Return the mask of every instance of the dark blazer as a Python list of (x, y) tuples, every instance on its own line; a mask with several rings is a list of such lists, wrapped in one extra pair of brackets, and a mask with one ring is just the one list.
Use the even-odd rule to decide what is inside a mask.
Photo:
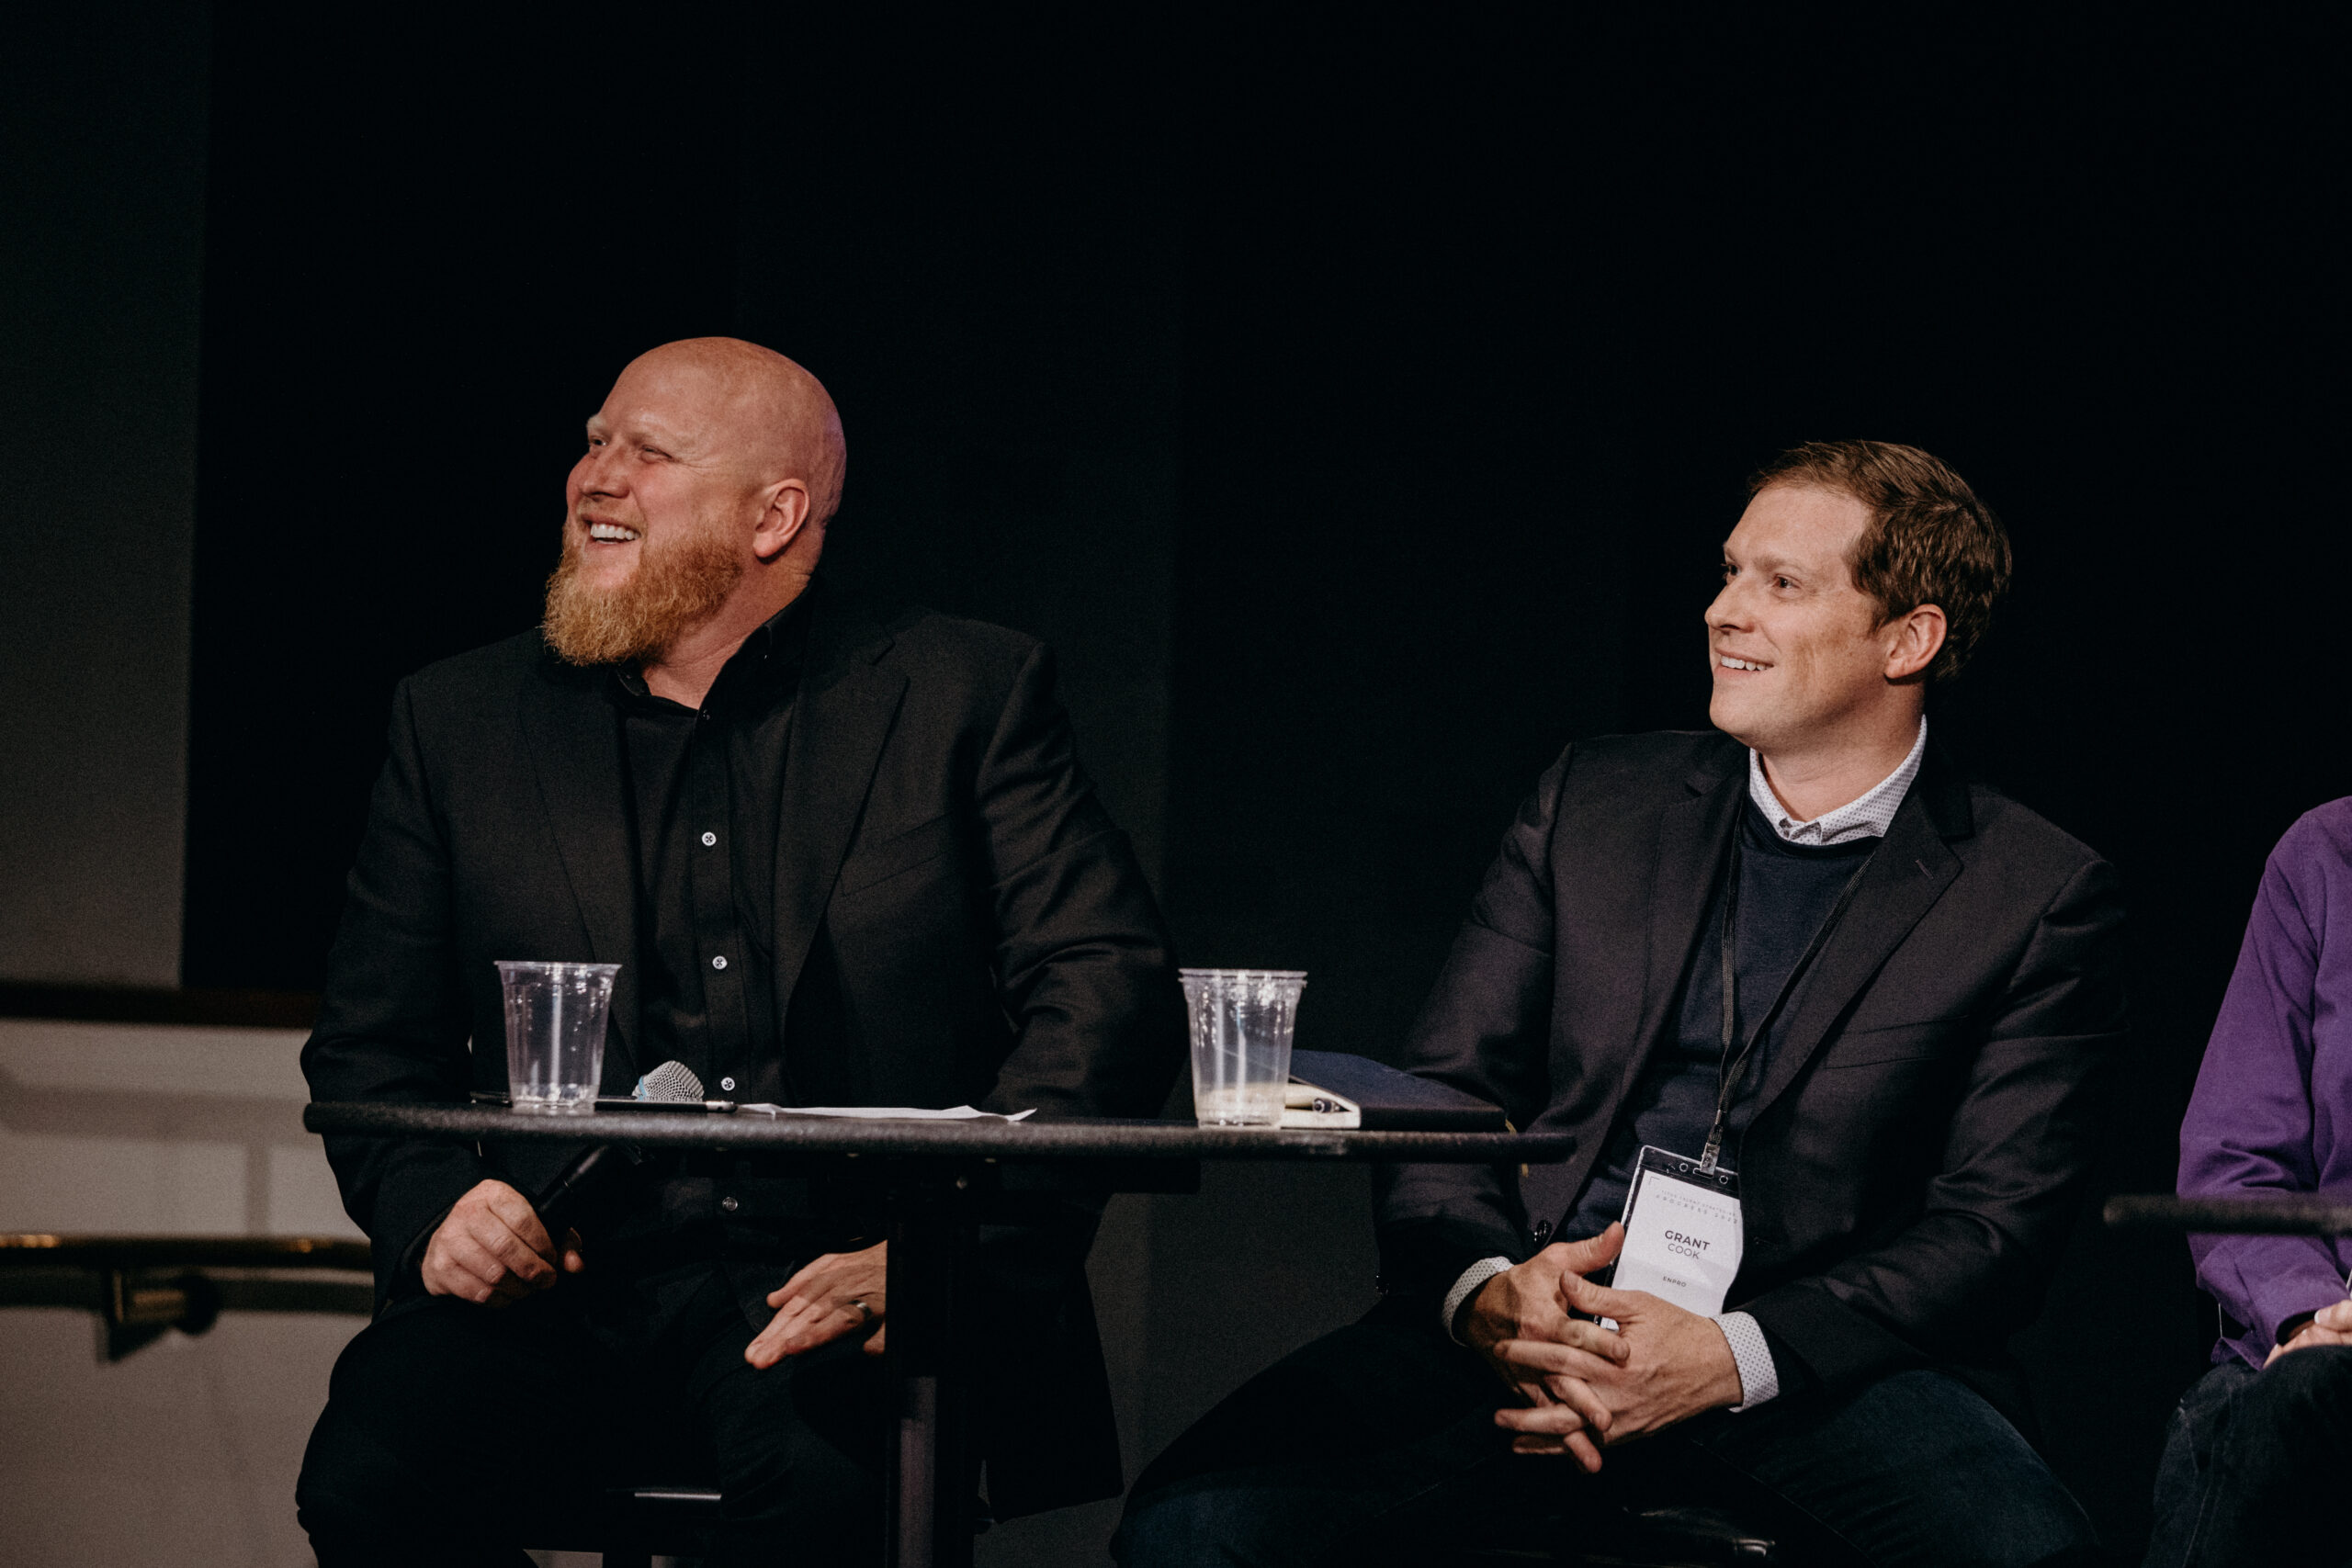
[[(774, 883), (775, 991), (786, 1055), (824, 1053), (829, 1083), (856, 1086), (865, 1103), (1037, 1109), (1039, 1115), (1156, 1115), (1183, 1055), (1184, 1021), (1159, 916), (1128, 845), (1078, 769), (1046, 649), (1021, 634), (912, 609), (880, 619), (820, 578), (808, 591), (808, 640), (787, 743)], [(604, 1065), (604, 1093), (625, 1094), (662, 1053), (642, 1038), (634, 971), (639, 950), (619, 728), (603, 673), (563, 665), (533, 632), (432, 666), (403, 682), (305, 1068), (316, 1099), (447, 1100), (505, 1086), (501, 987), (492, 961), (510, 957), (621, 963)], [(981, 1422), (997, 1506), (1012, 1513), (1117, 1493), (1121, 1474), (1082, 1261), (1091, 1222), (1069, 1247), (1010, 1249), (1029, 1299), (986, 1351)], [(380, 1289), (393, 1292), (399, 1263), (469, 1188), (528, 1158), (430, 1143), (340, 1137), (326, 1140), (348, 1211), (376, 1244)]]
[[(1932, 746), (1849, 908), (1788, 1007), (1736, 1166), (1742, 1178), (1747, 1250), (1726, 1306), (1749, 1312), (1804, 1371), (1834, 1383), (1928, 1363), (1987, 1375), (1971, 1380), (2016, 1408), (2002, 1341), (2034, 1317), (2097, 1142), (2107, 1079), (2125, 1037), (2117, 879), (2090, 851), (1995, 791), (1964, 784)], [(1509, 830), (1410, 1040), (1409, 1066), (1504, 1105), (1517, 1126), (1574, 1134), (1576, 1154), (1513, 1182), (1484, 1168), (1402, 1167), (1384, 1181), (1379, 1214), (1385, 1285), (1436, 1299), (1471, 1261), (1495, 1255), (1524, 1259), (1568, 1213), (1647, 1056), (1677, 1025), (1679, 998), (1747, 791), (1746, 748), (1718, 732), (1613, 737), (1571, 746), (1543, 777)]]

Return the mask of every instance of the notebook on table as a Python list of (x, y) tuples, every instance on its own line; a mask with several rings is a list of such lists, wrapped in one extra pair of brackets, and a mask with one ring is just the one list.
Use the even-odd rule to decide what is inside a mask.
[(1510, 1130), (1502, 1109), (1441, 1082), (1407, 1073), (1365, 1057), (1338, 1053), (1295, 1050), (1281, 1125), (1287, 1128), (1323, 1128), (1400, 1131), (1500, 1132)]

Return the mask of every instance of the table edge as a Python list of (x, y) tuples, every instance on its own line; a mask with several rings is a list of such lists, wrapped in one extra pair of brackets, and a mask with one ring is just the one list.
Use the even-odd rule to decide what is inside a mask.
[(1001, 1123), (767, 1118), (763, 1116), (599, 1112), (575, 1116), (525, 1115), (488, 1107), (375, 1101), (312, 1102), (305, 1106), (302, 1122), (309, 1132), (348, 1135), (558, 1143), (619, 1142), (651, 1147), (723, 1148), (785, 1154), (1004, 1160), (1102, 1159), (1263, 1159), (1319, 1158), (1407, 1163), (1549, 1163), (1568, 1157), (1576, 1142), (1571, 1134), (1339, 1129), (1205, 1128), (1174, 1121), (1097, 1119)]

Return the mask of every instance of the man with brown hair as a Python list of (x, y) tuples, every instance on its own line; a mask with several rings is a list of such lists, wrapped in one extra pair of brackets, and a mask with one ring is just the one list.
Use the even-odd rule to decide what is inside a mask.
[(1138, 1483), (1116, 1549), (1126, 1564), (1428, 1561), (1444, 1544), (1511, 1539), (1604, 1552), (1630, 1509), (1708, 1505), (1748, 1514), (1829, 1561), (2015, 1565), (2085, 1559), (2097, 1549), (2087, 1519), (2019, 1434), (2025, 1393), (2003, 1342), (2033, 1317), (2096, 1141), (2105, 1070), (2124, 1036), (2115, 877), (2091, 852), (1999, 794), (1963, 782), (1928, 740), (1927, 686), (1965, 662), (2010, 574), (2000, 524), (1951, 469), (1915, 447), (1846, 441), (1797, 447), (1755, 476), (1706, 622), (1715, 732), (1611, 737), (1572, 744), (1537, 784), (1505, 839), (1404, 1053), (1409, 1068), (1493, 1100), (1521, 1127), (1576, 1136), (1570, 1160), (1521, 1172), (1414, 1165), (1385, 1171), (1377, 1207), (1384, 1299), (1370, 1315), (1263, 1372), (1170, 1448)]

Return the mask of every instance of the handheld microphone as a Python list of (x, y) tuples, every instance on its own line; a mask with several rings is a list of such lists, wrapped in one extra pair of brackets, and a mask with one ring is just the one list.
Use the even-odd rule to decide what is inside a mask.
[(576, 1213), (606, 1172), (626, 1162), (616, 1145), (596, 1145), (581, 1151), (532, 1201), (550, 1240), (560, 1248), (563, 1234)]
[(671, 1059), (661, 1064), (641, 1077), (635, 1089), (633, 1099), (645, 1101), (702, 1101), (705, 1097), (704, 1086), (698, 1077), (682, 1063)]
[[(532, 1201), (551, 1240), (560, 1246), (562, 1233), (577, 1212), (610, 1173), (635, 1160), (633, 1152), (619, 1145), (594, 1145), (581, 1151)], [(632, 1098), (640, 1100), (701, 1102), (704, 1089), (696, 1074), (684, 1065), (672, 1059), (660, 1065), (639, 1079)]]

